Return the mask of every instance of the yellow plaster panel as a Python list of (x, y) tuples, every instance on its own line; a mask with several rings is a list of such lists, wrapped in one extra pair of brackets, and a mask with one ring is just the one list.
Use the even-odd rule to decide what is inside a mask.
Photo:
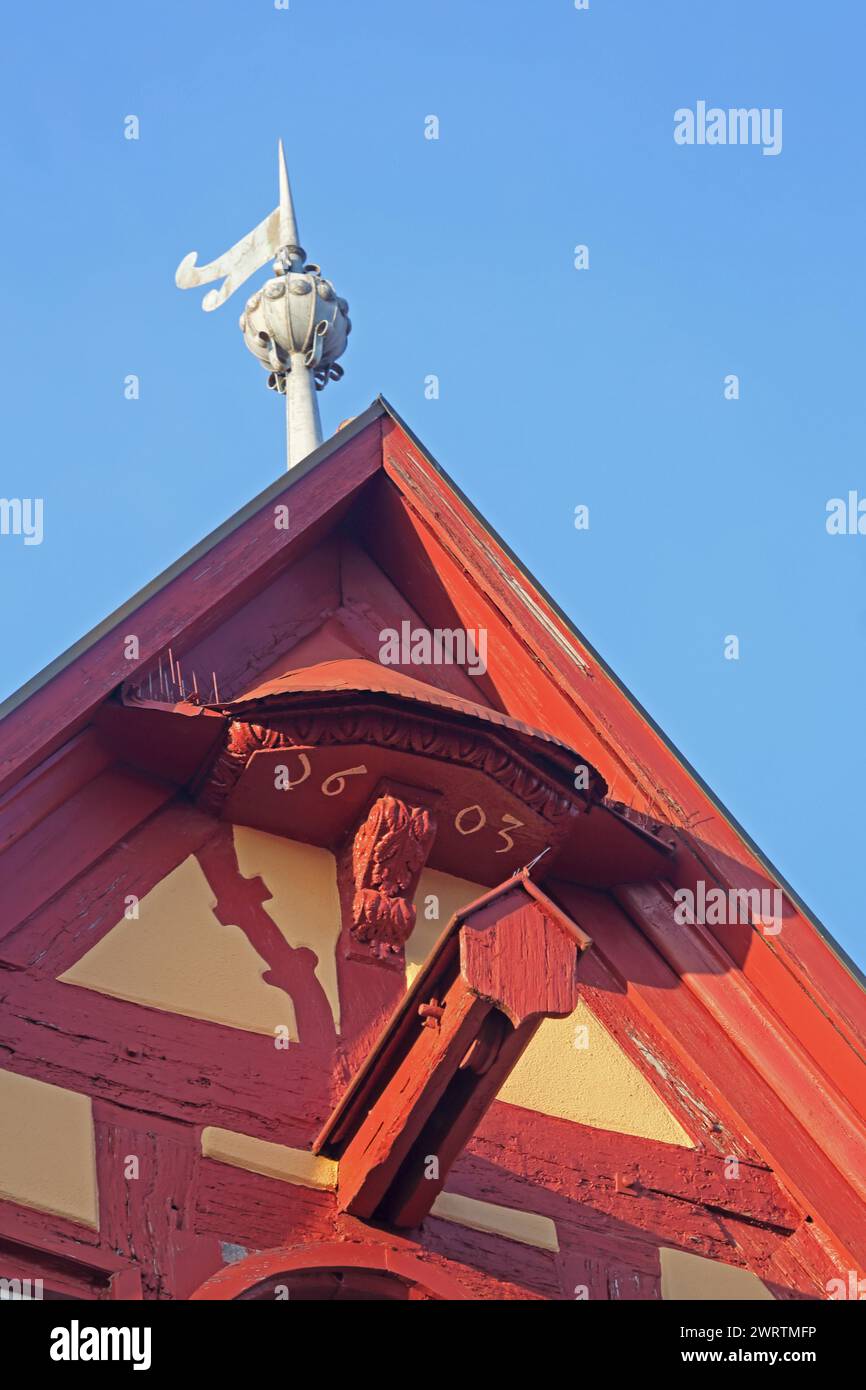
[[(598, 1128), (692, 1148), (692, 1140), (633, 1063), (581, 1000), (576, 1010), (567, 1020), (546, 1019), (499, 1093), (498, 1100)], [(588, 1042), (587, 1047), (575, 1046), (575, 1042)]]
[(434, 1202), (430, 1214), (477, 1231), (501, 1235), (521, 1243), (556, 1252), (559, 1246), (555, 1224), (551, 1219), (537, 1214), (442, 1191)]
[(661, 1248), (660, 1255), (662, 1282), (662, 1298), (666, 1300), (711, 1301), (774, 1300), (774, 1296), (760, 1279), (750, 1271), (672, 1248)]
[(268, 963), (252, 947), (240, 927), (222, 924), (213, 913), (217, 901), (198, 861), (191, 855), (141, 899), (138, 919), (122, 920), (72, 967), (59, 977), (62, 981), (153, 1008), (273, 1036), (278, 1028), (286, 1028), (292, 1041), (298, 1038), (294, 1007), (288, 994), (262, 980)]
[(324, 849), (245, 827), (235, 826), (234, 841), (240, 871), (246, 878), (261, 877), (272, 896), (264, 907), (292, 948), (309, 948), (317, 957), (316, 976), (328, 999), (337, 1032), (340, 1025), (340, 1005), (337, 976), (336, 952), (341, 926), (341, 912), (334, 855)]
[(0, 1069), (0, 1197), (95, 1228), (99, 1227), (94, 1133), (90, 1097)]
[(337, 1165), (334, 1161), (314, 1155), (308, 1151), (296, 1149), (216, 1127), (205, 1127), (201, 1133), (202, 1156), (272, 1178), (302, 1186), (328, 1190), (337, 1187)]
[[(454, 913), (474, 901), (488, 890), (482, 885), (432, 869), (425, 869), (422, 873), (415, 898), (416, 926), (405, 947), (406, 977), (409, 986)], [(437, 902), (429, 904), (430, 910), (437, 909), (437, 917), (427, 920), (428, 898), (435, 898)]]

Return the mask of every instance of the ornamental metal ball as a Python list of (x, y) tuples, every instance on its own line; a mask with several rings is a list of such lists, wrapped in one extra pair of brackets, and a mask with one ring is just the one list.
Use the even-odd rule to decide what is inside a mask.
[(329, 380), (339, 380), (344, 370), (336, 362), (345, 350), (351, 327), (346, 300), (338, 296), (332, 284), (320, 274), (318, 267), (309, 266), (303, 271), (287, 270), (277, 263), (275, 276), (248, 299), (239, 323), (246, 346), (269, 372), (268, 386), (284, 393), (286, 374), (292, 370), (292, 359), (299, 359), (313, 374), (317, 390), (322, 390)]

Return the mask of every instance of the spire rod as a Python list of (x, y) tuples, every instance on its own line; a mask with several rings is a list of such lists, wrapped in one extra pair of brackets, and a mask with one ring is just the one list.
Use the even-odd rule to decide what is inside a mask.
[(291, 188), (286, 163), (283, 142), (279, 138), (278, 145), (279, 187), (279, 249), (297, 253), (292, 259), (303, 262), (305, 254), (300, 242)]

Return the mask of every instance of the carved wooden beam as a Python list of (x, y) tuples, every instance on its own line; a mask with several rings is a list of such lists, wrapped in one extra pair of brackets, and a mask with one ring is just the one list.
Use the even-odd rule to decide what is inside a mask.
[(419, 1225), (442, 1189), (451, 1166), (545, 1017), (567, 1017), (577, 1005), (577, 966), (591, 939), (522, 872), (455, 915), (313, 1147), (315, 1151), (339, 1159), (338, 1208), (363, 1219), (375, 1218), (400, 1228)]

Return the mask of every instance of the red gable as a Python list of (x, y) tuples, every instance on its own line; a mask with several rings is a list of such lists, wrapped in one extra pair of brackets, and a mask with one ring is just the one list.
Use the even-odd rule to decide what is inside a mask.
[[(165, 1170), (163, 1196), (197, 1211), (182, 1237), (167, 1229), (154, 1236), (144, 1287), (184, 1297), (218, 1268), (214, 1236), (261, 1250), (284, 1242), (287, 1227), (273, 1182), (219, 1196), (218, 1162), (198, 1152), (203, 1130), (219, 1129), (308, 1150), (406, 991), (402, 974), (365, 958), (358, 894), (386, 896), (360, 858), (339, 860), (375, 794), (396, 798), (399, 835), (415, 837), (418, 862), (390, 897), (409, 903), (423, 862), (493, 889), (535, 857), (545, 900), (593, 944), (579, 956), (579, 994), (692, 1140), (679, 1149), (527, 1110), (526, 1133), (515, 1137), (510, 1109), (493, 1098), (467, 1148), (452, 1155), (455, 1192), (548, 1217), (560, 1231), (558, 1255), (532, 1257), (514, 1277), (498, 1250), (447, 1239), (434, 1209), (411, 1248), (482, 1296), (566, 1296), (588, 1267), (583, 1237), (625, 1269), (624, 1206), (649, 1247), (682, 1245), (684, 1212), (693, 1226), (691, 1250), (742, 1265), (782, 1296), (822, 1296), (829, 1278), (866, 1264), (866, 1013), (862, 983), (853, 967), (664, 736), (382, 400), (259, 497), (5, 705), (0, 733), (0, 952), (9, 1071), (94, 1098), (101, 1203), (109, 1210), (117, 1182), (111, 1155), (142, 1143), (127, 1112), (159, 1116), (146, 1141), (177, 1160)], [(239, 925), (294, 1001), (301, 1044), (291, 1078), (249, 1033), (91, 993), (60, 978), (122, 918), (126, 897), (141, 899), (191, 854), (207, 875), (218, 922)], [(335, 849), (347, 936), (337, 962), (342, 1013), (339, 1039), (310, 953), (274, 940), (261, 878), (238, 873), (225, 822)], [(43, 1222), (13, 1200), (0, 1203), (0, 1235), (72, 1259), (75, 1223)], [(83, 1282), (128, 1274), (136, 1241), (100, 1226)], [(331, 1193), (317, 1195), (288, 1222), (294, 1237), (356, 1230)], [(462, 660), (436, 660), (415, 634), (467, 634)], [(283, 764), (298, 796), (269, 804), (263, 790)], [(632, 1273), (649, 1297), (659, 1282), (639, 1261)], [(302, 800), (302, 783), (313, 785), (311, 749), (316, 751), (317, 803)], [(744, 915), (700, 910), (720, 903), (747, 907)], [(383, 1041), (382, 1095), (394, 1070)], [(730, 1156), (743, 1165), (739, 1181), (725, 1181)], [(721, 1248), (711, 1229), (728, 1221)], [(433, 756), (437, 787), (422, 767)], [(383, 633), (394, 635), (383, 665)]]

